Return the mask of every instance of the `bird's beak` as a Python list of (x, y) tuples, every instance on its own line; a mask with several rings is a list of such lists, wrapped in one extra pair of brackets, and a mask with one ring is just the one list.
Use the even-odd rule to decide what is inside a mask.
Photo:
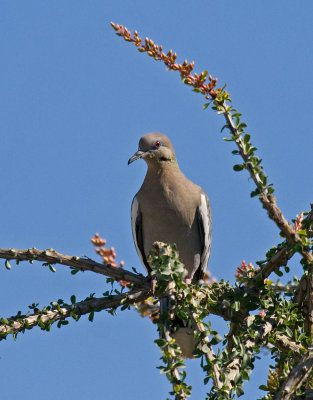
[(128, 161), (128, 165), (134, 161), (138, 159), (142, 158), (142, 156), (146, 153), (140, 150), (138, 150)]

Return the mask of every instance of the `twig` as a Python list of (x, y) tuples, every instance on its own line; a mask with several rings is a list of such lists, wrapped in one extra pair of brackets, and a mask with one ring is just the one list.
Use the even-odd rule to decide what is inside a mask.
[(300, 254), (306, 259), (309, 264), (313, 264), (313, 256), (303, 245), (300, 235), (294, 230), (284, 217), (281, 211), (276, 204), (275, 198), (266, 194), (267, 193), (263, 193), (259, 196), (261, 203), (262, 201), (263, 206), (268, 212), (269, 217), (273, 220), (280, 229), (283, 235), (291, 245), (298, 245)]
[(304, 274), (301, 279), (299, 283), (295, 293), (294, 300), (300, 307), (304, 316), (305, 320), (305, 329), (311, 337), (311, 341), (313, 338), (313, 277), (312, 272), (308, 274)]
[(46, 250), (39, 250), (35, 248), (30, 248), (25, 250), (10, 248), (12, 249), (0, 249), (0, 258), (8, 260), (12, 260), (13, 259), (21, 261), (27, 260), (32, 261), (36, 260), (46, 262), (50, 264), (57, 264), (66, 265), (78, 270), (95, 272), (112, 278), (118, 281), (121, 280), (130, 282), (134, 284), (143, 286), (148, 285), (144, 277), (121, 268), (117, 268), (113, 267), (109, 264), (105, 265), (92, 260), (88, 258), (83, 258), (75, 256), (70, 256), (59, 253), (52, 249)]
[(289, 284), (285, 285), (281, 284), (273, 284), (269, 287), (276, 293), (294, 293), (298, 287), (298, 285), (294, 284)]
[[(263, 324), (257, 328), (253, 340), (252, 338), (246, 341), (246, 347), (250, 348), (254, 347), (257, 343), (261, 343), (270, 332), (276, 327), (277, 323), (275, 319), (273, 318), (269, 318), (268, 320), (263, 323), (265, 324)], [(254, 320), (256, 316), (251, 316), (247, 318), (247, 323), (248, 321), (249, 320)]]
[(297, 344), (289, 339), (284, 335), (276, 335), (276, 337), (275, 344), (280, 351), (284, 353), (287, 353), (291, 351), (295, 357), (295, 359), (299, 359), (305, 350), (305, 348), (301, 345)]
[(275, 269), (285, 265), (288, 260), (291, 259), (295, 252), (296, 251), (292, 250), (287, 251), (287, 249), (283, 247), (276, 252), (266, 264), (265, 263), (251, 280), (248, 285), (253, 287), (258, 280), (267, 278)]
[[(284, 335), (280, 334), (275, 335), (275, 332), (273, 336), (275, 344), (279, 350), (283, 353), (287, 353), (292, 351), (296, 359), (299, 359), (303, 353), (305, 349), (302, 345), (294, 342), (288, 338)], [(272, 331), (276, 328), (277, 324), (276, 320), (272, 318), (266, 321), (266, 322), (256, 329), (256, 333), (254, 339), (249, 339), (246, 343), (246, 348), (251, 348), (258, 344), (260, 344), (265, 341), (268, 342), (268, 339), (265, 338), (270, 335)], [(254, 320), (254, 315), (247, 318)]]
[[(255, 172), (252, 167), (248, 162), (247, 164), (248, 158), (248, 157), (244, 150), (243, 141), (238, 130), (235, 125), (232, 116), (230, 112), (226, 111), (224, 113), (223, 113), (226, 120), (226, 122), (232, 134), (236, 137), (235, 141), (239, 151), (239, 153), (246, 164), (246, 168), (255, 184), (260, 191), (261, 191), (265, 190), (263, 188), (262, 181), (258, 173)], [(224, 107), (222, 107), (226, 110), (226, 106), (224, 102)]]
[(80, 316), (91, 312), (92, 311), (98, 311), (109, 308), (115, 308), (121, 305), (133, 304), (145, 300), (150, 294), (149, 289), (140, 289), (138, 288), (122, 294), (97, 298), (93, 298), (76, 303), (72, 305), (60, 306), (50, 310), (46, 310), (30, 315), (24, 315), (8, 318), (6, 323), (0, 324), (0, 340), (4, 339), (8, 334), (12, 334), (32, 328), (40, 323), (46, 324), (50, 324), (56, 321), (70, 317), (73, 314)]
[(229, 331), (227, 335), (227, 347), (226, 347), (229, 353), (230, 353), (234, 343), (233, 342), (233, 335), (236, 335), (238, 328), (238, 322), (231, 322), (230, 325)]

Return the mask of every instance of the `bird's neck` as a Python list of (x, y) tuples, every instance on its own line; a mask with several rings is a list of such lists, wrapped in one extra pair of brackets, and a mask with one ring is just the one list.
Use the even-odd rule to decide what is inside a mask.
[(176, 171), (180, 169), (179, 168), (176, 158), (172, 158), (174, 159), (163, 161), (157, 160), (157, 161), (152, 159), (152, 160), (147, 161), (148, 168), (147, 173), (147, 175), (153, 176), (154, 175), (158, 175), (158, 176), (162, 175), (166, 175)]
[(144, 182), (145, 184), (149, 183), (149, 188), (155, 188), (166, 185), (174, 179), (174, 181), (178, 174), (181, 174), (176, 160), (174, 161), (170, 161), (154, 163), (149, 163), (148, 168)]

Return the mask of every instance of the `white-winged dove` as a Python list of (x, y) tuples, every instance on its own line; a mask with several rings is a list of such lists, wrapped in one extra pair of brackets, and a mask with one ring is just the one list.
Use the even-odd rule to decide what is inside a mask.
[[(180, 258), (188, 272), (187, 278), (196, 282), (204, 277), (211, 249), (211, 212), (208, 198), (202, 188), (187, 179), (179, 169), (174, 150), (170, 140), (164, 135), (160, 133), (150, 133), (143, 136), (139, 142), (138, 151), (129, 159), (128, 164), (142, 157), (146, 161), (148, 168), (143, 184), (133, 200), (131, 209), (132, 231), (137, 252), (146, 270), (150, 273), (151, 269), (147, 261), (148, 254), (152, 248), (153, 243), (157, 241), (176, 245)], [(183, 328), (178, 330), (175, 337), (185, 357), (192, 357), (194, 343), (192, 331), (188, 328)]]

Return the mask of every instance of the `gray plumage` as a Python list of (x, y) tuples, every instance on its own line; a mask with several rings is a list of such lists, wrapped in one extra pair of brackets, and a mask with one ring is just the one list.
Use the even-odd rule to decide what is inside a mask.
[(140, 138), (138, 150), (129, 160), (128, 164), (142, 157), (146, 161), (148, 168), (143, 184), (133, 200), (132, 205), (132, 231), (137, 252), (146, 270), (150, 273), (151, 269), (147, 261), (148, 252), (152, 249), (152, 244), (156, 241), (172, 244), (176, 244), (180, 258), (188, 272), (188, 278), (195, 282), (203, 278), (206, 270), (211, 248), (211, 212), (208, 197), (202, 189), (185, 177), (179, 169), (174, 150), (170, 141), (165, 135), (158, 133), (150, 133)]

